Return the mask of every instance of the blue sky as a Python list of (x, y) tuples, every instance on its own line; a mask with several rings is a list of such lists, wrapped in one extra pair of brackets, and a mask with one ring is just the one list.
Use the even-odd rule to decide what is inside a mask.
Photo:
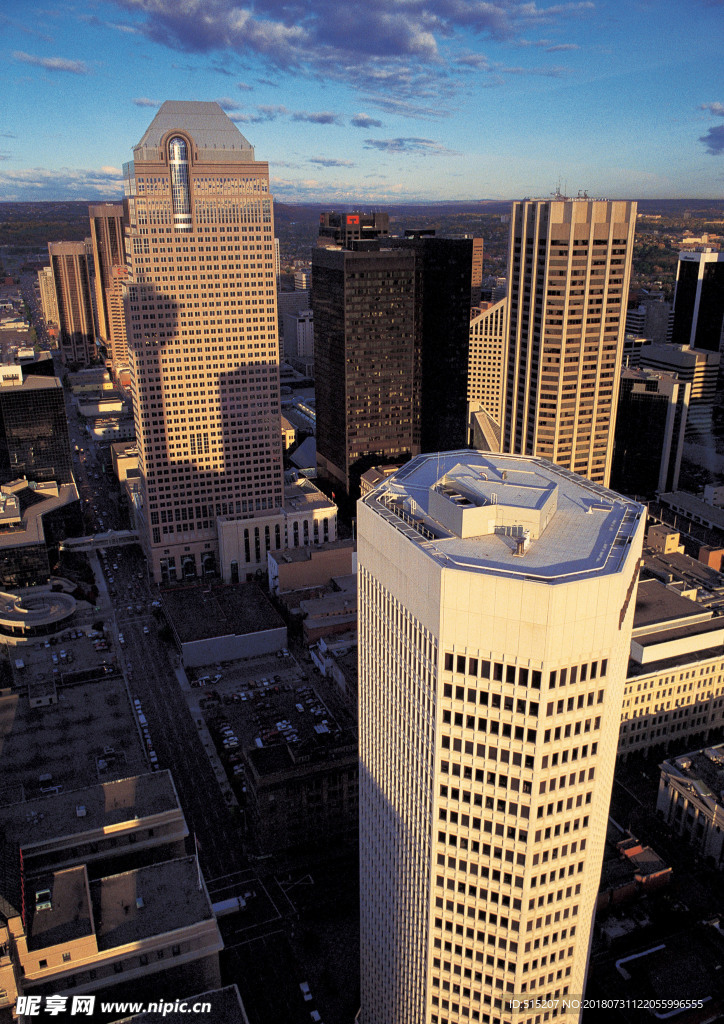
[(721, 72), (724, 0), (356, 0), (117, 0), (113, 2), (5, 2), (0, 11), (0, 52), (4, 82), (0, 132), (0, 200), (113, 198), (121, 193), (120, 170), (163, 99), (218, 100), (256, 149), (256, 158), (269, 161), (274, 193), (279, 200), (345, 203), (470, 199), (508, 199), (549, 194), (556, 187), (610, 197), (721, 197), (724, 193), (724, 77)]

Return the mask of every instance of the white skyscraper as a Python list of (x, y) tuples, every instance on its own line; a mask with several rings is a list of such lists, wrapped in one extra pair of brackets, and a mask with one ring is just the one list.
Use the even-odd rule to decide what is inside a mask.
[(510, 1006), (512, 1000), (577, 997), (584, 989), (591, 928), (603, 852), (645, 521), (642, 506), (538, 458), (463, 451), (417, 457), (358, 502), (359, 616), (361, 939), (361, 1024), (535, 1023), (541, 1011)]

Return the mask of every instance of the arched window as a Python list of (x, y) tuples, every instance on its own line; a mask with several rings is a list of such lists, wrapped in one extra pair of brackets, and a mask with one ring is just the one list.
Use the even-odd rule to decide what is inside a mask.
[(169, 163), (171, 180), (172, 203), (174, 218), (174, 225), (177, 231), (188, 231), (192, 228), (188, 150), (186, 142), (182, 137), (173, 137), (168, 144)]

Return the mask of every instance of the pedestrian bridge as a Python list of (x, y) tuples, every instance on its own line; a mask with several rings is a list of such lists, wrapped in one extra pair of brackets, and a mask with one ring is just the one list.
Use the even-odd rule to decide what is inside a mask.
[(71, 551), (87, 551), (102, 548), (109, 548), (126, 546), (132, 544), (139, 543), (139, 535), (137, 531), (131, 530), (121, 530), (117, 531), (110, 531), (86, 537), (68, 538), (60, 542), (60, 550)]

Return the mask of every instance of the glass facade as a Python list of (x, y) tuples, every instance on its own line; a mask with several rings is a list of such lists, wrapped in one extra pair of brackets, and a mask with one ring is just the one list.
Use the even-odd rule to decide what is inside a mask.
[(190, 192), (188, 151), (186, 141), (180, 137), (173, 137), (169, 143), (169, 162), (171, 178), (172, 203), (175, 229), (182, 231), (190, 231), (192, 226)]
[(30, 481), (43, 482), (54, 481), (59, 484), (73, 483), (71, 452), (62, 388), (57, 380), (29, 377), (22, 386), (12, 385), (0, 387), (0, 483), (26, 476)]

